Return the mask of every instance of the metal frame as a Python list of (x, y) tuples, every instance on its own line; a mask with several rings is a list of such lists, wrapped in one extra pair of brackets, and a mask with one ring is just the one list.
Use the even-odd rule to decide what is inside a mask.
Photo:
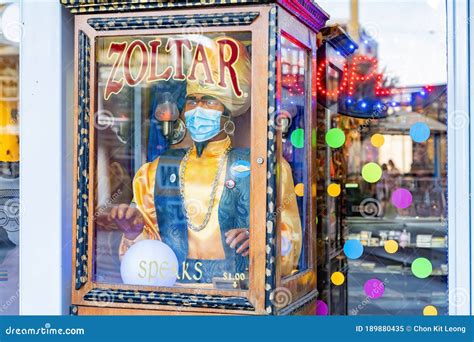
[(472, 112), (474, 106), (471, 100), (474, 94), (469, 82), (473, 79), (474, 74), (469, 65), (471, 57), (471, 36), (473, 28), (470, 23), (474, 1), (470, 0), (457, 0), (455, 1), (446, 1), (447, 9), (448, 77), (448, 217), (449, 295), (449, 314), (454, 315), (469, 315), (473, 313), (472, 292), (473, 273), (472, 250), (473, 237), (470, 229), (474, 223), (474, 208), (471, 201), (472, 185), (474, 181), (473, 168), (474, 152), (473, 143), (470, 137), (474, 134), (474, 127), (470, 125)]
[[(306, 158), (308, 162), (308, 167), (306, 171), (307, 183), (305, 187), (305, 195), (308, 200), (306, 207), (307, 213), (305, 220), (306, 230), (303, 239), (303, 248), (306, 248), (307, 268), (293, 275), (283, 278), (281, 276), (281, 266), (278, 258), (276, 264), (274, 297), (284, 298), (283, 303), (289, 305), (285, 308), (278, 300), (274, 301), (280, 305), (275, 305), (279, 315), (288, 314), (288, 306), (298, 306), (309, 302), (311, 296), (314, 300), (318, 294), (316, 287), (316, 232), (316, 197), (312, 195), (312, 190), (316, 185), (316, 178), (311, 176), (313, 172), (313, 161), (315, 161), (315, 148), (311, 144), (312, 133), (305, 133)], [(310, 83), (315, 77), (316, 55), (317, 51), (316, 33), (312, 30), (298, 21), (284, 8), (279, 7), (278, 11), (277, 40), (277, 65), (281, 65), (281, 39), (285, 38), (305, 51), (307, 66), (305, 84), (307, 89), (306, 98), (306, 104), (305, 132), (312, 132), (316, 125), (315, 118), (316, 108), (315, 83)], [(277, 231), (276, 242), (277, 250), (281, 249), (281, 228), (278, 214), (277, 218)], [(280, 111), (281, 93), (277, 91), (277, 111)], [(281, 145), (277, 149), (277, 159), (282, 158)], [(281, 70), (277, 70), (277, 88), (279, 88), (278, 82), (281, 78)], [(278, 198), (276, 203), (279, 207), (282, 198)], [(280, 132), (275, 136), (281, 136)]]

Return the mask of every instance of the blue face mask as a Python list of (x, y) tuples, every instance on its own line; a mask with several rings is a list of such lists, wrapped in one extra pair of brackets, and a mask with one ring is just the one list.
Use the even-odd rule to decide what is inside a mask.
[(201, 107), (197, 107), (193, 109), (185, 112), (186, 125), (189, 131), (192, 138), (195, 142), (201, 142), (209, 140), (218, 135), (221, 131), (221, 120), (222, 112), (217, 110), (207, 109)]

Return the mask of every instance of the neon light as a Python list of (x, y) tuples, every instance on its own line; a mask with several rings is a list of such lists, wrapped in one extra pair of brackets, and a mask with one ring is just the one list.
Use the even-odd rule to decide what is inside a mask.
[[(328, 61), (322, 61), (317, 69), (316, 80), (316, 88), (318, 93), (331, 97), (337, 96), (345, 92), (349, 96), (353, 96), (358, 84), (375, 79), (375, 83), (374, 92), (376, 96), (385, 97), (392, 94), (392, 90), (383, 87), (383, 74), (377, 72), (378, 66), (378, 62), (375, 57), (363, 56), (360, 55), (353, 58), (350, 64), (344, 64), (342, 72), (342, 79), (339, 88), (331, 91), (326, 89), (323, 84), (326, 77), (326, 69), (328, 66)], [(369, 71), (365, 74), (361, 74), (359, 71), (362, 64), (369, 65)], [(349, 100), (348, 103), (352, 103)]]

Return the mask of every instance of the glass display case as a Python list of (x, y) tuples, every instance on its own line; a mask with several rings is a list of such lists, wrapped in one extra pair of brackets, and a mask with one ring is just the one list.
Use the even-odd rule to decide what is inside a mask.
[(116, 5), (97, 1), (84, 4), (63, 0), (64, 5), (75, 13), (76, 59), (76, 152), (75, 156), (74, 269), (71, 314), (316, 314), (316, 178), (311, 175), (316, 156), (315, 132), (316, 90), (316, 34), (324, 25), (329, 16), (310, 1), (220, 1), (219, 5), (204, 1), (190, 3), (182, 1)]

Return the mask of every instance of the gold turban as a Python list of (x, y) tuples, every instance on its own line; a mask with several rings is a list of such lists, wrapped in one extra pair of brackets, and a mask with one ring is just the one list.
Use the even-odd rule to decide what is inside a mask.
[[(223, 104), (233, 117), (239, 116), (243, 114), (249, 109), (251, 101), (251, 63), (249, 54), (242, 43), (229, 37), (223, 36), (204, 42), (206, 55), (210, 67), (213, 83), (205, 82), (206, 78), (205, 68), (201, 65), (195, 69), (196, 80), (187, 80), (187, 95), (202, 94), (213, 96)], [(238, 59), (231, 65), (237, 74), (237, 84), (241, 94), (235, 91), (230, 73), (228, 68), (224, 68), (218, 63), (228, 62), (231, 57), (231, 48), (227, 45), (218, 43), (224, 40), (230, 42), (233, 46), (237, 46), (238, 52)], [(221, 76), (220, 71), (225, 70), (225, 87), (218, 84)], [(223, 50), (222, 56), (220, 56), (221, 50)]]

